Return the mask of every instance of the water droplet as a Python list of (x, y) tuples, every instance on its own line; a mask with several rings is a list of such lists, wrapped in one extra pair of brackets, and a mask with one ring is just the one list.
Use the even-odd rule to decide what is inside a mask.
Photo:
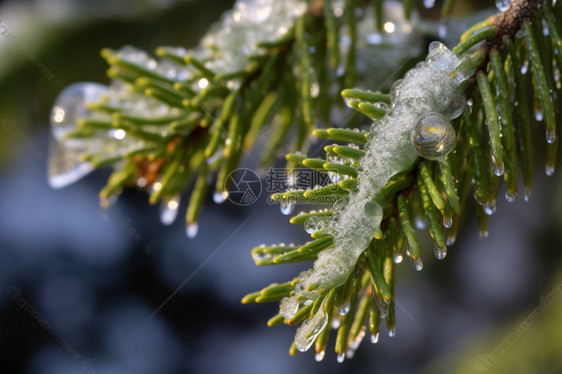
[(479, 229), (479, 239), (482, 240), (487, 239), (489, 234), (487, 229)]
[(454, 128), (448, 119), (444, 116), (438, 113), (430, 112), (425, 115), (415, 126), (411, 134), (411, 141), (413, 146), (421, 157), (432, 160), (439, 160), (446, 156), (453, 148), (455, 144), (456, 133)]
[(325, 328), (328, 321), (328, 314), (323, 312), (322, 308), (320, 308), (313, 317), (306, 320), (301, 325), (297, 330), (295, 337), (295, 343), (299, 351), (304, 352), (308, 350), (322, 330)]
[(294, 208), (295, 204), (287, 200), (283, 200), (280, 204), (280, 208), (281, 212), (283, 215), (287, 215), (291, 214)]
[(546, 139), (547, 143), (551, 144), (555, 142), (556, 138), (556, 133), (557, 132), (553, 131), (546, 130)]
[(161, 202), (160, 209), (160, 219), (163, 225), (171, 225), (175, 220), (177, 216), (181, 195), (177, 195), (169, 199), (165, 199)]
[(443, 39), (446, 38), (448, 29), (444, 22), (440, 22), (437, 27), (438, 33), (439, 38)]
[(529, 61), (527, 60), (525, 60), (522, 65), (521, 68), (521, 74), (525, 75), (527, 73), (529, 65)]
[(213, 199), (216, 204), (221, 204), (225, 202), (229, 195), (228, 191), (215, 191), (213, 195)]
[(198, 223), (196, 222), (192, 223), (191, 223), (186, 226), (186, 233), (187, 237), (191, 239), (196, 237), (196, 236), (198, 232)]
[(498, 165), (494, 157), (492, 155), (492, 161), (494, 170), (494, 174), (499, 177), (500, 175), (501, 177), (504, 173), (505, 167), (503, 161), (502, 163)]
[(410, 259), (412, 267), (417, 271), (421, 271), (423, 268), (423, 263), (420, 257), (415, 257), (417, 258), (411, 257)]
[(555, 170), (555, 166), (553, 165), (549, 165), (547, 164), (545, 168), (545, 172), (547, 176), (551, 176), (553, 175)]
[(341, 323), (341, 319), (339, 318), (333, 318), (332, 321), (332, 329), (338, 330), (337, 329), (340, 327)]
[(398, 264), (402, 262), (403, 260), (403, 256), (402, 254), (398, 252), (394, 252), (393, 257), (395, 263)]
[(547, 24), (545, 20), (543, 18), (542, 21), (542, 32), (544, 36), (548, 36), (549, 34), (549, 29)]
[(505, 197), (507, 201), (511, 203), (511, 202), (515, 202), (517, 198), (517, 193), (513, 193), (513, 194), (508, 191), (505, 192)]
[(435, 257), (439, 260), (444, 260), (447, 254), (447, 248), (446, 246), (442, 248), (436, 243), (434, 243), (434, 251)]
[(379, 334), (378, 331), (375, 335), (371, 335), (370, 338), (370, 340), (372, 344), (376, 344), (379, 340)]
[(418, 230), (422, 230), (426, 228), (427, 226), (427, 220), (425, 216), (420, 212), (416, 212), (415, 218), (414, 221), (415, 225)]
[(532, 192), (533, 191), (529, 188), (525, 188), (524, 195), (524, 200), (525, 202), (529, 202)]
[(496, 0), (495, 3), (497, 8), (500, 12), (504, 12), (508, 10), (509, 9), (511, 5), (511, 1), (509, 0)]
[(539, 109), (535, 109), (535, 119), (539, 122), (543, 121), (544, 116), (542, 111)]
[(433, 8), (433, 7), (435, 4), (435, 0), (423, 0), (423, 4), (425, 8), (429, 9)]
[(343, 316), (347, 314), (349, 312), (350, 308), (350, 295), (347, 295), (344, 300), (342, 300), (340, 304), (338, 304), (336, 308), (339, 315)]
[(313, 234), (315, 232), (324, 228), (326, 221), (322, 218), (317, 216), (313, 216), (308, 218), (307, 218), (304, 224), (305, 231), (309, 234)]
[(447, 246), (451, 246), (455, 243), (456, 239), (456, 233), (450, 232), (449, 232), (446, 240), (446, 244)]
[(483, 205), (483, 207), (485, 214), (489, 216), (493, 215), (496, 211), (496, 200), (494, 199), (487, 202)]
[(343, 354), (338, 354), (337, 357), (337, 362), (339, 363), (343, 363), (343, 362), (345, 358), (345, 354), (341, 353)]
[(396, 331), (395, 327), (392, 327), (392, 328), (388, 330), (388, 336), (392, 338), (393, 337), (396, 335)]
[(316, 353), (315, 357), (315, 361), (320, 362), (322, 361), (325, 355), (325, 350), (323, 350), (321, 351)]
[(446, 228), (451, 228), (453, 223), (453, 219), (452, 216), (443, 215), (443, 226)]

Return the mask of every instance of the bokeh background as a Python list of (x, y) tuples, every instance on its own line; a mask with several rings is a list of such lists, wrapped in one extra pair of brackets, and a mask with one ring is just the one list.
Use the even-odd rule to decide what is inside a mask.
[[(376, 346), (365, 340), (353, 359), (338, 364), (332, 351), (318, 364), (312, 352), (290, 357), (287, 352), (295, 330), (286, 326), (267, 328), (264, 323), (277, 311), (277, 305), (240, 305), (241, 297), (272, 282), (287, 280), (303, 268), (290, 265), (268, 268), (255, 268), (248, 251), (259, 243), (302, 242), (307, 238), (301, 228), (291, 226), (276, 206), (267, 205), (264, 193), (256, 203), (244, 208), (228, 202), (216, 206), (209, 197), (201, 218), (198, 237), (189, 241), (181, 218), (170, 227), (160, 224), (158, 208), (148, 204), (145, 192), (127, 190), (111, 210), (102, 211), (96, 195), (110, 172), (101, 169), (72, 186), (59, 190), (49, 189), (46, 177), (49, 136), (48, 118), (51, 105), (63, 87), (78, 81), (108, 82), (99, 49), (130, 44), (151, 52), (159, 45), (195, 46), (207, 29), (234, 1), (170, 0), (17, 0), (0, 2), (0, 192), (0, 373), (64, 374), (71, 373), (350, 373), (474, 373), (562, 373), (562, 277), (560, 273), (562, 202), (560, 173), (545, 178), (541, 143), (543, 132), (537, 124), (535, 188), (528, 204), (521, 197), (513, 204), (499, 198), (497, 213), (490, 218), (489, 238), (480, 240), (474, 216), (466, 215), (459, 238), (444, 261), (435, 260), (429, 243), (424, 244), (424, 270), (418, 274), (406, 262), (397, 268), (397, 335), (389, 339), (384, 330)], [(244, 165), (253, 167), (250, 159)]]

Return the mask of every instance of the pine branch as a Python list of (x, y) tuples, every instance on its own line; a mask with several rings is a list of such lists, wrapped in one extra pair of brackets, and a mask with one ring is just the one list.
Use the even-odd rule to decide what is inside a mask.
[[(341, 94), (350, 106), (375, 121), (368, 133), (337, 129), (315, 130), (316, 136), (354, 145), (331, 145), (326, 147), (326, 160), (336, 159), (335, 163), (288, 154), (287, 159), (298, 159), (302, 166), (332, 174), (332, 184), (317, 190), (340, 191), (344, 194), (331, 209), (298, 213), (290, 222), (303, 224), (313, 240), (302, 247), (268, 249), (258, 246), (252, 252), (257, 265), (284, 263), (286, 258), (296, 261), (315, 260), (314, 267), (291, 282), (292, 290), (287, 289), (276, 298), (282, 308), (274, 323), (294, 324), (295, 315), (303, 324), (298, 328), (290, 354), (308, 350), (314, 344), (318, 360), (323, 358), (330, 324), (338, 327), (335, 349), (339, 361), (352, 356), (369, 327), (373, 343), (378, 341), (380, 324), (384, 318), (390, 337), (395, 334), (394, 299), (394, 264), (401, 262), (405, 252), (416, 270), (422, 270), (421, 252), (410, 217), (423, 215), (435, 246), (435, 256), (440, 260), (446, 258), (447, 248), (455, 242), (460, 219), (472, 189), (477, 202), (476, 211), (481, 236), (487, 236), (488, 219), (495, 211), (499, 180), (503, 175), (506, 185), (506, 199), (512, 203), (518, 196), (518, 173), (522, 171), (527, 201), (532, 187), (532, 163), (530, 99), (538, 109), (537, 123), (544, 119), (546, 134), (546, 174), (551, 175), (554, 170), (557, 150), (556, 124), (558, 104), (561, 45), (558, 40), (560, 8), (536, 1), (514, 1), (506, 12), (491, 17), (468, 30), (454, 49), (458, 60), (443, 46), (433, 43), (425, 63), (407, 73), (404, 81), (395, 83), (390, 94), (390, 104), (384, 93), (346, 89)], [(384, 167), (373, 154), (387, 151), (379, 144), (392, 141), (390, 148), (405, 163), (397, 165), (379, 190), (372, 185), (378, 181), (367, 170), (374, 170), (376, 175), (384, 174)], [(451, 83), (444, 79), (431, 88), (423, 86), (433, 84), (422, 75), (435, 64), (449, 74), (451, 82), (456, 80), (469, 100), (464, 106), (464, 97), (451, 96)], [(416, 106), (423, 106), (421, 112), (404, 121), (392, 116), (406, 105), (412, 113), (419, 109), (409, 103), (410, 93), (402, 94), (403, 87), (412, 88), (409, 82), (417, 83), (426, 98), (414, 101)], [(290, 192), (272, 196), (277, 201), (290, 201)], [(366, 246), (360, 239), (364, 229), (370, 237)], [(412, 145), (402, 134), (411, 132)], [(409, 158), (414, 148), (421, 157)], [(359, 222), (375, 220), (375, 226)], [(451, 106), (461, 109), (451, 114)], [(387, 164), (396, 158), (384, 158)], [(245, 303), (259, 300), (242, 299)], [(388, 125), (389, 119), (398, 123)], [(322, 304), (321, 308), (307, 306)]]

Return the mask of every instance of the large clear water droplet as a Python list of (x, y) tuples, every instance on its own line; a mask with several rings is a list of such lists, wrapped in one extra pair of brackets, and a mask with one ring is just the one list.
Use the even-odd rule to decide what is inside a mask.
[(439, 260), (444, 260), (447, 254), (447, 248), (445, 245), (442, 249), (438, 244), (434, 243), (434, 251), (435, 257)]
[(410, 259), (412, 267), (417, 271), (421, 271), (423, 268), (423, 263), (420, 257), (415, 257), (417, 258), (411, 257)]
[(287, 215), (291, 214), (294, 208), (295, 204), (287, 200), (283, 200), (280, 204), (280, 210), (283, 215)]
[(439, 113), (432, 112), (425, 115), (415, 126), (411, 134), (411, 141), (413, 146), (421, 157), (432, 160), (439, 160), (446, 156), (453, 148), (455, 144), (456, 133), (454, 128), (448, 119)]
[(48, 177), (49, 185), (53, 188), (62, 188), (79, 180), (94, 169), (91, 165), (80, 160), (80, 156), (86, 147), (83, 139), (66, 138), (66, 135), (77, 128), (78, 119), (89, 117), (91, 113), (87, 107), (87, 103), (98, 101), (110, 90), (107, 86), (90, 82), (82, 82), (73, 84), (65, 88), (58, 96), (51, 110), (50, 123), (50, 129), (54, 139), (50, 145), (48, 167)]

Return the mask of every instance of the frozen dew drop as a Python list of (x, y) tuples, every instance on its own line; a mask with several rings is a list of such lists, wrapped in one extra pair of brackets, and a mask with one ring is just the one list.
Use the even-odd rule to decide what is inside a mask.
[(316, 353), (315, 356), (315, 361), (320, 362), (322, 361), (325, 355), (325, 350), (323, 350), (321, 351)]
[(439, 113), (432, 112), (425, 115), (415, 126), (411, 134), (411, 140), (412, 144), (420, 156), (427, 159), (436, 160), (443, 158), (453, 149), (455, 142), (456, 132), (449, 120)]
[(189, 223), (186, 227), (186, 233), (187, 237), (191, 239), (195, 238), (198, 232), (198, 223), (196, 222), (192, 223)]
[(517, 198), (517, 193), (513, 193), (513, 194), (508, 191), (505, 192), (505, 197), (507, 201), (511, 203), (511, 202), (515, 202)]
[(435, 0), (423, 0), (423, 4), (426, 9), (432, 9), (435, 4)]
[(447, 248), (446, 246), (442, 248), (436, 243), (434, 243), (434, 251), (435, 257), (439, 260), (444, 260), (447, 254)]
[(376, 344), (379, 340), (379, 334), (378, 332), (375, 334), (370, 336), (370, 340), (372, 344)]
[(494, 199), (487, 202), (483, 205), (483, 207), (485, 214), (489, 216), (493, 215), (496, 211), (496, 200)]
[(229, 195), (228, 191), (224, 190), (226, 191), (215, 191), (213, 195), (213, 199), (216, 204), (221, 204), (225, 202)]
[(295, 204), (287, 200), (283, 200), (280, 204), (280, 210), (283, 215), (287, 215), (291, 214), (294, 208)]
[(410, 259), (412, 267), (417, 271), (421, 271), (423, 268), (423, 263), (420, 257), (415, 257), (417, 258), (411, 257)]
[(511, 1), (509, 0), (496, 0), (495, 3), (497, 8), (500, 12), (504, 12), (508, 10), (509, 9), (511, 5)]
[(343, 362), (345, 358), (345, 354), (341, 353), (342, 354), (338, 354), (337, 357), (337, 362), (339, 363), (343, 363)]
[(388, 336), (392, 338), (393, 337), (396, 335), (396, 329), (397, 328), (393, 327), (392, 328), (388, 330)]
[(556, 138), (556, 133), (557, 132), (553, 131), (546, 130), (546, 139), (547, 143), (552, 144), (555, 142)]
[(180, 194), (173, 197), (162, 201), (160, 207), (160, 219), (163, 225), (171, 225), (176, 219), (180, 203)]
[(304, 352), (308, 350), (316, 339), (320, 332), (325, 328), (328, 321), (328, 314), (324, 313), (322, 309), (319, 309), (314, 316), (305, 320), (302, 324), (297, 330), (295, 337), (295, 345), (299, 351)]

